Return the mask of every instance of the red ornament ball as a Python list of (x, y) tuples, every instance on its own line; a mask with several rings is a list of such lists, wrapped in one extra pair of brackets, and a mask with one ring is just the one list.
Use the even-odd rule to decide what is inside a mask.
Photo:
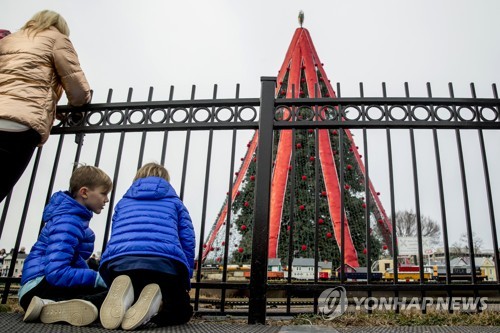
[(328, 238), (332, 238), (332, 233), (331, 232), (327, 232), (326, 237)]
[(247, 226), (246, 225), (242, 225), (240, 229), (243, 231), (247, 230)]
[(299, 208), (301, 211), (305, 210), (305, 205), (300, 205)]
[(312, 129), (308, 129), (308, 133), (312, 134), (313, 132), (314, 134), (314, 130)]
[(307, 176), (305, 175), (304, 175), (301, 177), (303, 181), (306, 181), (307, 180)]
[(300, 149), (301, 147), (302, 149), (302, 144), (301, 143), (297, 143), (296, 146), (296, 148)]
[(251, 175), (250, 178), (251, 181), (254, 181), (255, 180), (255, 176), (253, 175)]
[(365, 247), (363, 250), (363, 254), (367, 254), (367, 250)]
[(319, 218), (318, 222), (319, 224), (323, 224), (324, 223), (324, 219), (320, 218)]
[(314, 156), (310, 156), (309, 160), (311, 161), (311, 162), (315, 160), (315, 157)]
[(388, 246), (387, 245), (383, 245), (383, 250), (387, 250), (388, 248)]
[(353, 168), (353, 166), (349, 164), (348, 163), (347, 168), (348, 170), (352, 170)]
[(244, 204), (245, 207), (249, 207), (249, 205), (250, 205), (248, 201), (245, 201)]
[(366, 208), (367, 206), (364, 202), (362, 205), (362, 208)]
[(333, 130), (331, 133), (335, 136), (339, 135), (338, 134), (337, 130)]
[(301, 247), (302, 251), (306, 251), (307, 250), (307, 246), (306, 245), (302, 245)]
[(325, 197), (326, 195), (327, 197), (327, 192), (326, 191), (322, 191), (321, 194), (321, 196)]
[(350, 185), (346, 184), (345, 184), (344, 188), (347, 190), (349, 190), (351, 188)]
[(238, 250), (239, 253), (243, 253), (244, 251), (245, 250), (241, 247), (239, 247)]

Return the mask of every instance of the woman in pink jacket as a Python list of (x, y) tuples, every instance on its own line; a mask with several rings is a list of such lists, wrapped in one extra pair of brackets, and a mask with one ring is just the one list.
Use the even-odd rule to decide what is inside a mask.
[(44, 144), (48, 139), (55, 116), (56, 106), (64, 89), (70, 105), (81, 106), (90, 102), (91, 98), (90, 87), (80, 66), (77, 54), (69, 38), (69, 28), (63, 17), (56, 12), (45, 10), (37, 13), (17, 32), (11, 34), (0, 40), (0, 156), (2, 175), (0, 179), (0, 202), (7, 196), (26, 168), (36, 147)]

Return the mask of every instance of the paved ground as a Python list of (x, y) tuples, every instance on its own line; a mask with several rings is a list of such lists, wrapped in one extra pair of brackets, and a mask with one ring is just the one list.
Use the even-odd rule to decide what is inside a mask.
[[(274, 326), (252, 325), (219, 323), (215, 322), (193, 322), (184, 325), (169, 327), (157, 328), (152, 326), (146, 327), (137, 331), (147, 333), (182, 333), (186, 332), (213, 333), (319, 333), (327, 332), (340, 333), (500, 333), (500, 327), (466, 326), (449, 327), (437, 326), (377, 327), (366, 327), (334, 328), (322, 326)], [(26, 323), (22, 322), (22, 315), (14, 313), (0, 313), (0, 333), (94, 333), (125, 332), (127, 331), (115, 330), (111, 331), (103, 328), (98, 324), (85, 327), (78, 327), (62, 324), (56, 324)]]

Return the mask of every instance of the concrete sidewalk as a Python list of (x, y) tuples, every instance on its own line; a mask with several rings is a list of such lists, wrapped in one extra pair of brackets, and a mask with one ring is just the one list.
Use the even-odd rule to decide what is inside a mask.
[[(324, 326), (275, 326), (253, 325), (238, 324), (204, 321), (194, 321), (184, 325), (158, 328), (151, 326), (147, 326), (137, 331), (147, 333), (182, 333), (186, 332), (213, 333), (314, 333), (321, 333), (325, 332), (340, 333), (454, 333), (500, 333), (500, 327), (466, 326), (444, 327), (446, 326), (417, 326), (395, 327), (361, 327), (335, 328)], [(78, 327), (62, 324), (23, 323), (21, 314), (13, 313), (0, 313), (0, 333), (51, 333), (55, 332), (68, 333), (108, 333), (112, 331), (102, 328), (98, 323), (85, 327)], [(128, 331), (114, 330), (111, 332), (126, 332)]]

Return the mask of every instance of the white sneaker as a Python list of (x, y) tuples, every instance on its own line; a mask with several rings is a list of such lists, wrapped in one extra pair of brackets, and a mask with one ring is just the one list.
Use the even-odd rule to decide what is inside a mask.
[(148, 322), (152, 317), (158, 313), (162, 300), (162, 296), (160, 288), (157, 284), (149, 284), (144, 287), (136, 303), (126, 312), (121, 326), (123, 330), (132, 330)]
[(90, 302), (79, 299), (73, 299), (73, 300), (54, 302), (46, 304), (43, 307), (40, 314), (40, 320), (44, 323), (66, 322), (74, 326), (85, 326), (90, 324), (96, 320), (98, 316), (98, 309)]
[(106, 297), (100, 309), (100, 320), (103, 327), (107, 329), (115, 329), (119, 327), (123, 319), (126, 312), (130, 307), (134, 300), (134, 292), (132, 283), (130, 279), (127, 275), (120, 275), (114, 279)]
[(31, 301), (25, 313), (25, 315), (23, 319), (24, 322), (29, 322), (34, 321), (39, 319), (43, 306), (49, 303), (53, 303), (55, 301), (44, 299), (39, 298), (41, 297), (35, 296), (34, 296)]

